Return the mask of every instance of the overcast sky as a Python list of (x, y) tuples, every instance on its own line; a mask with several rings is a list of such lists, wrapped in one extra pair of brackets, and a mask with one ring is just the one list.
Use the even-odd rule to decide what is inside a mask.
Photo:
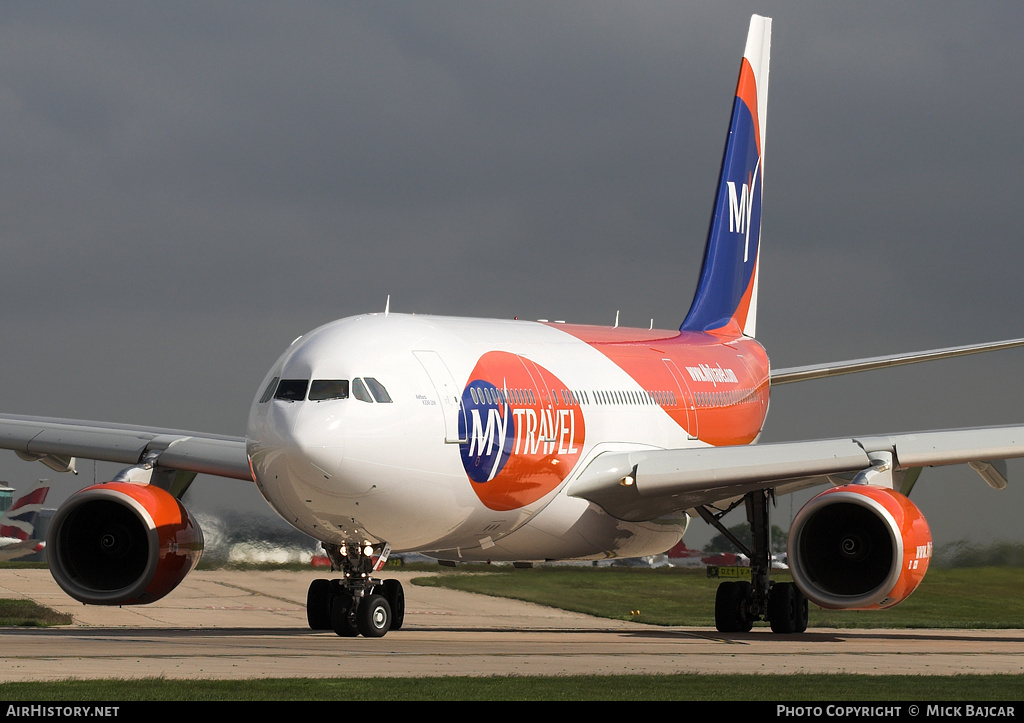
[[(250, 401), (266, 370), (294, 337), (332, 319), (385, 308), (403, 312), (553, 319), (599, 324), (678, 326), (695, 287), (735, 84), (751, 12), (774, 17), (767, 131), (758, 335), (777, 367), (1024, 336), (1024, 248), (1020, 226), (1024, 57), (1019, 50), (1024, 4), (1004, 3), (630, 2), (246, 2), (6, 2), (0, 5), (0, 326), (4, 347), (0, 411), (102, 420), (242, 435)], [(765, 441), (1024, 421), (1023, 350), (777, 388), (765, 429)], [(1016, 489), (994, 493), (966, 468), (925, 472), (914, 493), (940, 544), (962, 537), (1023, 539), (1024, 463), (1010, 463)], [(92, 480), (91, 462), (75, 480), (1, 453), (0, 473), (16, 487), (52, 475), (55, 501)], [(201, 477), (191, 503), (203, 510), (232, 502), (265, 510), (257, 491), (243, 483)], [(792, 504), (782, 501), (780, 518), (787, 525)]]

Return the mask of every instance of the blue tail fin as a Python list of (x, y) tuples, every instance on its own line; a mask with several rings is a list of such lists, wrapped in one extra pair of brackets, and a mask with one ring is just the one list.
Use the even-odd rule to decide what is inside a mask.
[(690, 310), (680, 328), (684, 331), (711, 331), (755, 336), (764, 146), (770, 51), (771, 19), (754, 15), (751, 20), (744, 57), (741, 67), (710, 228), (697, 290)]

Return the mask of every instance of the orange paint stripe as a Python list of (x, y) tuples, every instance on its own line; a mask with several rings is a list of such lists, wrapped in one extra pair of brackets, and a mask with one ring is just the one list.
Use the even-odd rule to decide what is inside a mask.
[(762, 153), (758, 111), (756, 80), (751, 66), (748, 60), (744, 58), (741, 65), (741, 69), (736, 92), (736, 97), (740, 98), (746, 105), (753, 119), (756, 140), (759, 156)]

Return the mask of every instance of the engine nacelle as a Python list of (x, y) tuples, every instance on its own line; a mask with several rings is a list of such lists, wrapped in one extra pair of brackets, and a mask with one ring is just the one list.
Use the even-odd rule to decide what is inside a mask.
[(198, 563), (203, 549), (203, 535), (196, 521), (176, 498), (159, 487), (121, 482), (111, 482), (87, 487), (71, 497), (58, 509), (49, 527), (46, 549), (51, 574), (62, 589), (72, 597), (86, 604), (109, 605), (145, 604), (158, 600), (175, 588)]
[(893, 606), (908, 597), (919, 585), (927, 569), (932, 553), (932, 539), (927, 523), (918, 508), (905, 496), (888, 488), (869, 485), (848, 485), (828, 490), (815, 497), (800, 510), (793, 523), (788, 542), (789, 564), (794, 581), (807, 598), (821, 607), (836, 609), (880, 609)]

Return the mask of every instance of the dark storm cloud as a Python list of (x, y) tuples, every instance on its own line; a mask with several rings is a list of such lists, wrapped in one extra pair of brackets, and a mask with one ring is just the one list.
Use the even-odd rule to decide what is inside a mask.
[[(221, 3), (6, 3), (0, 10), (0, 223), (5, 261), (0, 274), (6, 379), (0, 409), (243, 434), (246, 408), (265, 370), (296, 335), (333, 318), (382, 308), (429, 313), (557, 318), (599, 323), (677, 325), (695, 285), (743, 41), (752, 11), (774, 17), (759, 334), (779, 366), (1019, 336), (1021, 246), (1015, 204), (1021, 194), (1019, 125), (1024, 97), (1018, 39), (1024, 13), (1016, 4), (888, 3), (473, 2)], [(1021, 355), (1013, 353), (779, 389), (774, 395), (765, 440), (1021, 421), (1021, 393), (1012, 385)], [(919, 493), (949, 531), (971, 518), (974, 530), (1001, 529), (989, 507), (1015, 507), (961, 473)], [(942, 502), (966, 489), (970, 515)], [(43, 472), (11, 463), (12, 480)]]

